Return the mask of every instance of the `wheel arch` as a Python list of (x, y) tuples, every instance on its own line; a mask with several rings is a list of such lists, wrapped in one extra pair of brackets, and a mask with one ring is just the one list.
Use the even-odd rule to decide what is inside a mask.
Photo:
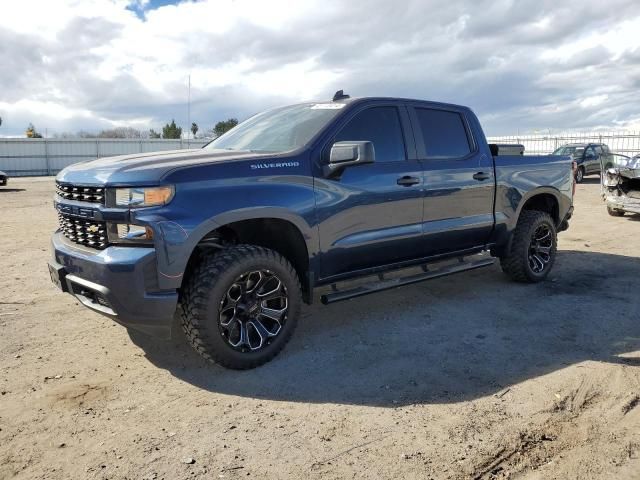
[(502, 240), (496, 246), (492, 247), (492, 251), (495, 256), (504, 256), (510, 253), (513, 239), (513, 235), (519, 219), (523, 211), (532, 210), (539, 210), (550, 214), (557, 228), (559, 227), (563, 219), (561, 212), (563, 208), (562, 203), (562, 193), (558, 190), (552, 187), (540, 187), (526, 193), (520, 200), (515, 213), (508, 224), (508, 229), (502, 235)]
[(550, 214), (557, 227), (560, 223), (562, 219), (560, 217), (560, 193), (558, 190), (551, 188), (540, 188), (531, 192), (523, 198), (519, 207), (516, 217), (516, 224), (523, 210), (536, 210), (545, 212)]
[(316, 252), (317, 239), (312, 228), (302, 218), (283, 209), (267, 208), (263, 209), (249, 209), (245, 211), (226, 212), (201, 225), (197, 233), (193, 234), (185, 269), (183, 281), (187, 278), (198, 260), (200, 254), (207, 250), (224, 248), (225, 245), (246, 243), (271, 249), (281, 254), (290, 261), (299, 277), (305, 302), (311, 303), (313, 294), (313, 269), (311, 260)]

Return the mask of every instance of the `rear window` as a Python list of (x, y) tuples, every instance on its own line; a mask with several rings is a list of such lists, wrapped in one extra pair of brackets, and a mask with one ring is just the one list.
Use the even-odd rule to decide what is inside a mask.
[(459, 113), (455, 112), (422, 108), (415, 108), (419, 124), (424, 140), (427, 158), (441, 159), (452, 158), (459, 158), (468, 155), (472, 150), (467, 132), (462, 117)]

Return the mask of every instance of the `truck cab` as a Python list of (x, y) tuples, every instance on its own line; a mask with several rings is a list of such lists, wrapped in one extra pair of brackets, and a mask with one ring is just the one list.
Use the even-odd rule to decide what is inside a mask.
[[(63, 290), (73, 294), (86, 306), (128, 327), (166, 338), (177, 316), (191, 345), (206, 358), (231, 368), (252, 368), (273, 359), (293, 334), (302, 302), (313, 302), (315, 289), (328, 289), (320, 298), (326, 303), (493, 264), (491, 256), (498, 257), (506, 274), (521, 282), (543, 281), (554, 264), (557, 232), (566, 229), (572, 212), (573, 178), (569, 156), (530, 156), (493, 154), (475, 114), (465, 106), (398, 98), (351, 98), (338, 91), (331, 101), (311, 102), (278, 108), (254, 116), (199, 150), (154, 153), (100, 159), (70, 166), (58, 175), (55, 203), (61, 227), (53, 236), (52, 280)], [(342, 281), (376, 275), (373, 281), (355, 288), (339, 289)], [(388, 280), (386, 273), (420, 266), (422, 272)], [(435, 262), (456, 261), (434, 269)], [(480, 259), (474, 254), (491, 253)]]

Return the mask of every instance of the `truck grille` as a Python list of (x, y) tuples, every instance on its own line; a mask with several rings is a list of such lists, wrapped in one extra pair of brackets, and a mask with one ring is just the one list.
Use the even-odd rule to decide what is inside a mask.
[(95, 187), (77, 186), (69, 184), (56, 183), (56, 192), (58, 196), (65, 199), (93, 203), (97, 203), (104, 204), (104, 187)]
[(98, 249), (105, 249), (108, 245), (106, 226), (105, 222), (83, 219), (70, 216), (59, 212), (58, 216), (60, 228), (65, 237), (74, 242), (83, 245)]

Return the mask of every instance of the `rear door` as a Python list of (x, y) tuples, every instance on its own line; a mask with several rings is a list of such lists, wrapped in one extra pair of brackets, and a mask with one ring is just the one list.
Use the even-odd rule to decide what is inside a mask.
[(471, 126), (462, 109), (433, 107), (416, 104), (410, 108), (411, 119), (416, 138), (417, 155), (423, 164), (425, 188), (423, 222), (424, 250), (427, 255), (434, 255), (483, 246), (488, 242), (494, 225), (494, 206), (495, 184), (493, 159), (479, 148), (480, 141), (485, 142), (484, 138), (474, 138)]
[(346, 168), (338, 178), (315, 177), (316, 209), (318, 215), (321, 256), (321, 277), (325, 278), (415, 258), (421, 254), (422, 216), (422, 167), (415, 157), (415, 149), (406, 107), (397, 103), (363, 107), (354, 111), (339, 127), (337, 132), (324, 149), (326, 155), (333, 143), (341, 141), (372, 141), (375, 149), (375, 162)]

